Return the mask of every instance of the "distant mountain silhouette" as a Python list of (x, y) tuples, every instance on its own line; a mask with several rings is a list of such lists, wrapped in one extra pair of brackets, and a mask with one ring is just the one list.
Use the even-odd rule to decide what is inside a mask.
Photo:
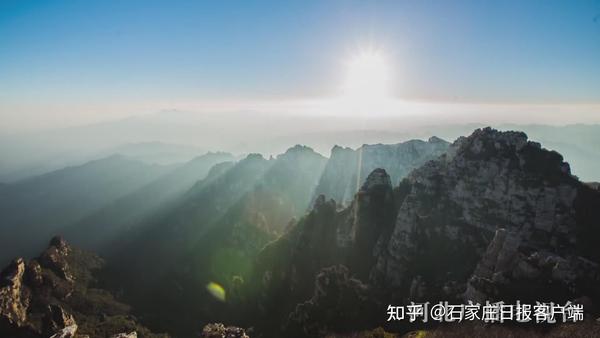
[(4, 263), (13, 256), (33, 254), (41, 249), (50, 236), (60, 229), (79, 221), (90, 213), (144, 186), (167, 172), (167, 166), (150, 165), (121, 156), (116, 155), (79, 166), (69, 167), (12, 184), (5, 185), (0, 191), (0, 229), (2, 233), (0, 240), (0, 257)]
[(436, 137), (431, 137), (427, 142), (419, 140), (413, 140), (391, 145), (378, 144), (370, 145), (364, 145), (355, 150), (336, 146), (332, 150), (323, 175), (315, 192), (315, 198), (322, 194), (342, 204), (347, 204), (353, 199), (355, 194), (363, 184), (366, 178), (374, 169), (379, 168), (385, 169), (391, 177), (392, 182), (397, 183), (411, 171), (428, 161), (436, 158), (447, 151), (449, 143)]

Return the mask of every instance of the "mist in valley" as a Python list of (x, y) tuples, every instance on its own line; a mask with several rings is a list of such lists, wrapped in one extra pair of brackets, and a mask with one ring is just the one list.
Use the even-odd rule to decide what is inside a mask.
[[(39, 3), (2, 1), (0, 11), (0, 336), (16, 338), (79, 337), (104, 338), (202, 337), (207, 338), (271, 338), (445, 336), (583, 337), (600, 336), (600, 95), (597, 3), (589, 2), (504, 1), (494, 2), (329, 1), (281, 2), (92, 1)], [(438, 304), (540, 304), (545, 302), (586, 311), (568, 323), (523, 323), (488, 320), (441, 323), (388, 318), (391, 305)]]

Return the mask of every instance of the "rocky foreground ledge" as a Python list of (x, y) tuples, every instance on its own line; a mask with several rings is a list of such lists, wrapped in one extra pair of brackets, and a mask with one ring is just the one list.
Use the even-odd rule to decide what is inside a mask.
[(206, 325), (203, 329), (201, 337), (204, 338), (249, 338), (244, 329), (238, 327), (230, 326), (226, 326), (221, 323), (213, 323)]
[(165, 335), (155, 334), (138, 323), (136, 318), (130, 314), (129, 306), (118, 301), (106, 290), (92, 287), (95, 281), (92, 272), (101, 268), (105, 262), (98, 256), (73, 248), (59, 236), (51, 240), (48, 248), (38, 257), (27, 261), (22, 258), (17, 258), (0, 273), (0, 337), (23, 338), (33, 338), (44, 337), (61, 338), (108, 337), (112, 338), (169, 337)]

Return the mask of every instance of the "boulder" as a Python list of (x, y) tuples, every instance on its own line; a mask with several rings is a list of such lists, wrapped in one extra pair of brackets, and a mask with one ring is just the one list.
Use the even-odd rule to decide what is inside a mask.
[(249, 338), (244, 329), (238, 327), (230, 326), (226, 326), (221, 323), (212, 323), (206, 325), (203, 329), (201, 336), (203, 338)]
[(57, 334), (63, 331), (67, 332), (66, 328), (70, 327), (74, 327), (76, 332), (77, 326), (76, 321), (72, 315), (66, 312), (62, 306), (56, 304), (52, 304), (47, 306), (46, 311), (44, 318), (44, 331), (49, 335), (53, 334)]
[(134, 332), (126, 333), (121, 333), (113, 335), (109, 338), (137, 338), (138, 336), (136, 331), (132, 331)]
[(27, 312), (30, 302), (30, 294), (24, 284), (24, 277), (26, 269), (25, 261), (19, 257), (0, 273), (0, 321), (5, 325), (20, 327), (27, 321)]
[(75, 338), (75, 336), (78, 328), (79, 327), (75, 324), (65, 327), (56, 333), (49, 337), (51, 338)]

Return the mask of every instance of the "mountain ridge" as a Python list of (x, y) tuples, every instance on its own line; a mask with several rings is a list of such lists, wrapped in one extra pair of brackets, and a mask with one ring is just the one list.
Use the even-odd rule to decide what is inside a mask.
[[(599, 252), (592, 239), (599, 237), (600, 195), (576, 179), (560, 154), (543, 149), (521, 132), (500, 132), (486, 127), (454, 142), (447, 154), (414, 170), (394, 190), (387, 182), (383, 201), (369, 207), (372, 193), (359, 192), (347, 208), (339, 210), (332, 201), (319, 196), (313, 210), (293, 227), (286, 235), (267, 246), (260, 254), (252, 285), (259, 290), (256, 294), (257, 307), (263, 312), (256, 319), (265, 331), (276, 336), (279, 329), (270, 325), (267, 318), (276, 318), (285, 325), (283, 333), (291, 337), (314, 336), (324, 328), (344, 330), (351, 321), (360, 329), (387, 325), (382, 318), (372, 318), (373, 307), (383, 309), (383, 304), (447, 300), (453, 302), (492, 300), (563, 301), (600, 300), (598, 264)], [(371, 232), (354, 232), (357, 220), (365, 219)], [(385, 203), (387, 211), (395, 216), (377, 221), (382, 211), (374, 211)], [(338, 281), (323, 287), (330, 291), (318, 291), (319, 279)], [(373, 172), (375, 182), (386, 182), (384, 170)], [(323, 308), (326, 304), (347, 304), (343, 307)], [(311, 280), (317, 283), (316, 295), (312, 295)], [(375, 234), (375, 240), (367, 234)]]

